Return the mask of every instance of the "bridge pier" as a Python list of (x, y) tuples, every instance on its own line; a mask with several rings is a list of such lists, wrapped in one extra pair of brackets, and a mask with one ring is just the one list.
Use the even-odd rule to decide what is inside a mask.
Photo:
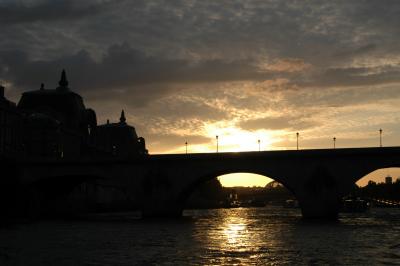
[(178, 203), (176, 199), (177, 197), (177, 191), (175, 191), (174, 185), (168, 176), (160, 172), (155, 170), (154, 172), (151, 172), (142, 179), (142, 184), (141, 209), (141, 213), (142, 217), (147, 218), (154, 218), (158, 217), (169, 218), (176, 218), (182, 216), (183, 209), (183, 205)]
[(337, 219), (340, 206), (340, 196), (338, 184), (335, 177), (330, 174), (326, 167), (318, 166), (310, 177), (306, 179), (304, 183), (300, 185), (295, 193), (302, 211), (303, 218), (310, 219)]
[(316, 219), (335, 220), (338, 218), (338, 214), (340, 205), (340, 202), (335, 198), (317, 198), (313, 197), (299, 200), (303, 218), (308, 219)]

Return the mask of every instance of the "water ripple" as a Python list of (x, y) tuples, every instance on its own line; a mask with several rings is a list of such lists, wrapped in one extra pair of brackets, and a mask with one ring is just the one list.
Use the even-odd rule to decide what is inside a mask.
[(364, 214), (346, 214), (337, 222), (330, 223), (308, 222), (303, 220), (299, 210), (274, 207), (265, 208), (249, 208), (206, 210), (189, 210), (184, 212), (185, 218), (178, 220), (139, 220), (134, 213), (92, 215), (78, 221), (46, 221), (30, 224), (21, 225), (15, 228), (0, 229), (0, 265), (179, 265), (363, 265), (374, 265), (379, 264), (400, 265), (400, 246), (398, 238), (400, 234), (400, 210), (392, 209), (376, 209)]

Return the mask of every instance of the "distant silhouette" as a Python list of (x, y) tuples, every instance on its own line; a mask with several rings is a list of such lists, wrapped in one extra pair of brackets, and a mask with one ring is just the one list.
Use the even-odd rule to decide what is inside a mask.
[[(386, 203), (386, 207), (400, 207), (400, 178), (393, 182), (391, 176), (387, 176), (384, 183), (377, 183), (373, 181), (369, 181), (367, 186), (363, 187), (354, 186), (352, 193), (353, 197), (360, 197), (372, 200), (373, 199), (378, 200), (385, 200), (392, 204)], [(381, 202), (377, 202), (385, 207), (385, 202), (383, 201)]]

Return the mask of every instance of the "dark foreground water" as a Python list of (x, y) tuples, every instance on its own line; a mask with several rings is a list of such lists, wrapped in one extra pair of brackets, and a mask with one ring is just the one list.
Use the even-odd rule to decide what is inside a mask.
[(249, 208), (185, 211), (183, 220), (140, 220), (135, 213), (91, 215), (81, 220), (69, 221), (44, 221), (0, 229), (0, 265), (182, 265), (311, 265), (400, 265), (400, 209), (375, 209), (363, 214), (344, 214), (339, 222), (331, 223), (308, 222), (302, 220), (299, 210), (274, 207), (265, 208)]

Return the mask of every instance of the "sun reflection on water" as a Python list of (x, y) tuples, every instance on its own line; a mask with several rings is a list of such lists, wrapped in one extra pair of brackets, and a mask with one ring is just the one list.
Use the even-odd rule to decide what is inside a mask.
[[(254, 210), (239, 208), (237, 209), (219, 210), (214, 217), (207, 217), (213, 220), (214, 227), (210, 228), (207, 226), (203, 227), (202, 236), (198, 235), (201, 241), (208, 250), (204, 257), (205, 260), (210, 259), (214, 259), (213, 263), (224, 264), (246, 264), (250, 261), (255, 262), (259, 261), (269, 253), (268, 248), (275, 240), (274, 238), (268, 239), (266, 229), (259, 225), (260, 220), (260, 216), (254, 217)], [(218, 258), (215, 262), (215, 254), (218, 254)], [(267, 241), (269, 244), (265, 245)]]
[(223, 231), (228, 243), (231, 244), (237, 244), (246, 232), (246, 224), (242, 223), (228, 223)]

